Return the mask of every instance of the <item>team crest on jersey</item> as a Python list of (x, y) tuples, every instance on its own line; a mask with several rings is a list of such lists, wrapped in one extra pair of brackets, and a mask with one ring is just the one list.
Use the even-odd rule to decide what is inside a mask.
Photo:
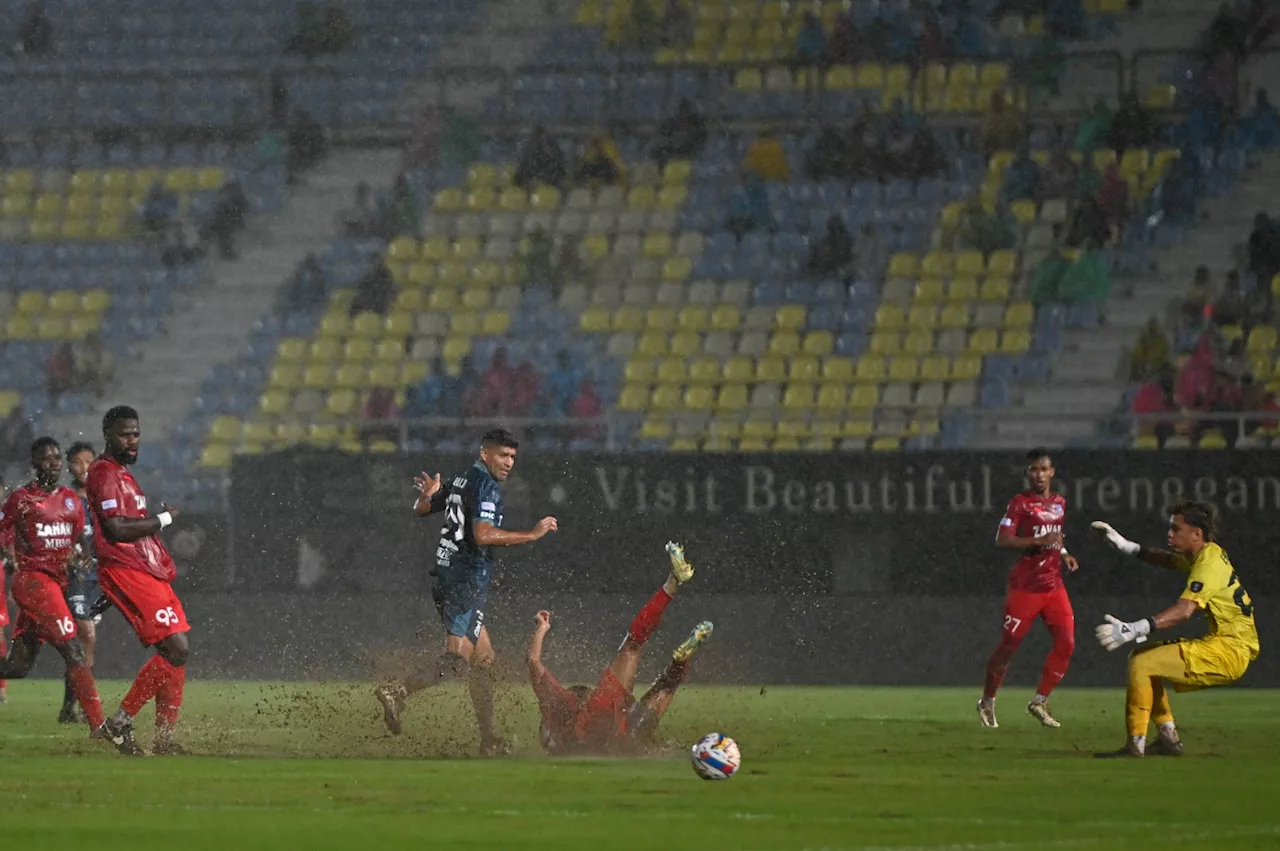
[(64, 501), (64, 505), (67, 510), (74, 510), (74, 504), (72, 499), (66, 498)]

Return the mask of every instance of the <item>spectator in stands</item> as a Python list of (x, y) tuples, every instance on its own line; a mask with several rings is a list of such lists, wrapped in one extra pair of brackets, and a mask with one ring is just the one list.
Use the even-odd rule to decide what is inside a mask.
[(1143, 381), (1157, 377), (1169, 364), (1171, 353), (1169, 342), (1158, 319), (1152, 316), (1130, 352), (1130, 380)]
[[(1203, 265), (1196, 268), (1192, 282), (1179, 308), (1178, 331), (1177, 337), (1179, 341), (1192, 335), (1198, 337), (1206, 324), (1206, 319), (1213, 312), (1210, 308), (1210, 287), (1211, 281), (1209, 268)], [(1180, 350), (1186, 347), (1179, 345)]]
[(730, 197), (730, 207), (727, 227), (740, 242), (746, 233), (759, 229), (772, 229), (774, 224), (768, 194), (763, 182), (755, 172), (745, 172), (738, 186)]
[(532, 191), (537, 184), (556, 186), (563, 185), (567, 171), (564, 155), (556, 142), (541, 125), (536, 125), (523, 146), (514, 176), (514, 183), (527, 191)]
[(861, 40), (857, 28), (849, 11), (844, 9), (836, 17), (833, 23), (831, 35), (827, 48), (827, 52), (832, 63), (839, 64), (855, 64), (862, 61), (864, 53)]
[(1015, 149), (1025, 134), (1025, 125), (1022, 117), (1015, 109), (1008, 105), (1006, 95), (1001, 89), (991, 93), (989, 109), (982, 119), (981, 128), (982, 144), (987, 158), (999, 151)]
[(1106, 215), (1095, 197), (1084, 197), (1073, 206), (1064, 243), (1068, 248), (1079, 248), (1090, 242), (1096, 245), (1106, 245), (1112, 236)]
[(1232, 4), (1224, 2), (1220, 5), (1216, 15), (1202, 35), (1201, 50), (1205, 59), (1210, 61), (1221, 53), (1227, 52), (1242, 56), (1246, 48), (1248, 37), (1248, 21)]
[[(1177, 413), (1179, 409), (1174, 399), (1174, 380), (1172, 370), (1166, 366), (1148, 379), (1140, 386), (1131, 403), (1131, 412), (1136, 416), (1168, 414)], [(1166, 419), (1155, 423), (1138, 421), (1138, 434), (1151, 434), (1156, 438), (1158, 446), (1162, 448), (1175, 429), (1174, 423)]]
[(1215, 352), (1213, 336), (1208, 332), (1200, 334), (1191, 355), (1182, 366), (1177, 375), (1175, 397), (1179, 406), (1188, 409), (1203, 409), (1203, 401), (1209, 396), (1213, 375)]
[(71, 342), (67, 341), (57, 346), (49, 356), (46, 366), (47, 392), (52, 403), (56, 405), (61, 395), (71, 390), (74, 382), (74, 358)]
[(494, 353), (490, 365), (481, 378), (480, 391), (473, 403), (470, 415), (484, 417), (494, 416), (505, 411), (516, 374), (509, 364), (507, 348), (499, 347)]
[[(1246, 374), (1241, 381), (1241, 410), (1250, 413), (1257, 413), (1280, 414), (1280, 405), (1273, 394), (1268, 391), (1265, 384), (1256, 380), (1253, 376)], [(1245, 434), (1249, 436), (1261, 428), (1275, 430), (1277, 426), (1277, 418), (1269, 419), (1255, 419), (1245, 422)]]
[(313, 167), (327, 152), (327, 142), (323, 128), (305, 109), (298, 107), (294, 112), (288, 135), (288, 149), (285, 161), (289, 183), (295, 182), (297, 176)]
[(1197, 217), (1197, 201), (1200, 177), (1200, 161), (1198, 156), (1186, 152), (1174, 161), (1165, 176), (1161, 188), (1161, 209), (1166, 220), (1171, 224), (1184, 225), (1193, 223)]
[(43, 2), (32, 2), (28, 6), (18, 34), (19, 48), (24, 55), (33, 56), (44, 56), (54, 52), (53, 31), (52, 24), (46, 13)]
[(790, 170), (785, 151), (771, 129), (765, 128), (748, 149), (742, 166), (763, 181), (784, 183), (790, 181)]
[(192, 245), (187, 236), (187, 228), (185, 222), (181, 220), (174, 220), (164, 232), (161, 254), (161, 260), (167, 268), (173, 269), (189, 265), (197, 261), (204, 253), (202, 248), (197, 245)]
[(164, 187), (161, 181), (157, 180), (152, 185), (144, 197), (139, 209), (139, 218), (144, 228), (154, 234), (159, 234), (167, 229), (178, 213), (179, 203), (177, 195)]
[(359, 431), (360, 440), (366, 444), (378, 441), (389, 441), (398, 443), (399, 429), (395, 424), (388, 422), (399, 418), (400, 411), (395, 399), (395, 390), (385, 387), (375, 387), (366, 399), (362, 409)]
[(1271, 0), (1250, 0), (1249, 7), (1246, 17), (1248, 36), (1245, 49), (1249, 52), (1258, 51), (1268, 40), (1280, 27), (1280, 11)]
[(1019, 146), (1015, 157), (1006, 170), (1002, 194), (1006, 202), (1040, 197), (1041, 169), (1038, 163), (1032, 158), (1029, 140), (1024, 140)]
[(521, 281), (523, 287), (542, 285), (558, 289), (553, 257), (555, 246), (551, 237), (540, 224), (531, 231), (529, 245), (524, 255), (524, 264)]
[(395, 289), (392, 276), (383, 258), (379, 257), (368, 272), (358, 282), (355, 295), (350, 306), (350, 315), (354, 316), (362, 312), (370, 312), (385, 316), (395, 298)]
[(822, 23), (815, 14), (806, 11), (796, 37), (795, 50), (795, 66), (800, 67), (822, 67), (826, 62), (826, 35)]
[(1158, 131), (1152, 118), (1142, 107), (1136, 94), (1129, 92), (1122, 97), (1120, 108), (1112, 118), (1110, 132), (1108, 137), (1110, 145), (1121, 157), (1126, 150), (1145, 148), (1154, 143), (1158, 137)]
[(1225, 351), (1220, 351), (1214, 365), (1215, 372), (1226, 376), (1233, 382), (1237, 382), (1249, 373), (1250, 367), (1247, 354), (1245, 338), (1241, 335), (1233, 339), (1228, 343)]
[(667, 0), (660, 26), (660, 42), (662, 47), (667, 48), (683, 47), (691, 42), (693, 38), (694, 22), (690, 10), (679, 0)]
[(354, 38), (354, 32), (350, 21), (342, 5), (335, 0), (331, 0), (325, 5), (320, 30), (321, 39), (320, 44), (321, 52), (331, 54), (339, 53), (347, 49), (351, 44)]
[(878, 177), (885, 154), (882, 137), (872, 120), (871, 107), (865, 105), (863, 110), (854, 120), (849, 130), (848, 141), (849, 179), (856, 180), (871, 176)]
[(235, 234), (246, 229), (246, 217), (249, 207), (249, 203), (237, 180), (231, 179), (220, 188), (211, 217), (205, 227), (204, 240), (216, 242), (221, 258), (229, 260), (237, 257), (234, 244)]
[(354, 36), (351, 24), (340, 4), (333, 2), (326, 3), (323, 13), (314, 2), (303, 1), (298, 4), (296, 11), (295, 31), (286, 45), (285, 52), (300, 55), (307, 59), (314, 59), (323, 55), (341, 52), (350, 46)]
[(1223, 291), (1212, 305), (1212, 322), (1219, 327), (1239, 325), (1243, 321), (1245, 314), (1245, 302), (1238, 273), (1232, 270), (1226, 277)]
[(546, 377), (541, 396), (543, 410), (538, 413), (542, 416), (555, 417), (565, 416), (582, 380), (581, 370), (575, 368), (568, 352), (561, 349), (556, 355), (555, 365)]
[(1032, 301), (1037, 304), (1049, 301), (1060, 302), (1069, 304), (1101, 301), (1106, 299), (1110, 292), (1110, 283), (1108, 265), (1105, 253), (1092, 241), (1087, 241), (1073, 259), (1060, 252), (1045, 259), (1036, 268), (1031, 285)]
[(323, 271), (314, 253), (308, 253), (292, 277), (281, 290), (277, 305), (277, 312), (284, 317), (300, 313), (308, 313), (323, 307), (327, 300), (327, 294)]
[(370, 186), (365, 181), (360, 181), (355, 188), (353, 206), (343, 210), (339, 217), (344, 231), (347, 235), (358, 238), (367, 238), (375, 236), (379, 230), (381, 215), (374, 201)]
[(1013, 248), (1015, 236), (1007, 221), (995, 210), (987, 211), (979, 198), (973, 197), (960, 214), (955, 226), (950, 233), (951, 241), (957, 249), (979, 251), (985, 254), (995, 251)]
[(33, 428), (20, 402), (13, 407), (0, 428), (0, 449), (3, 453), (3, 462), (0, 466), (8, 467), (18, 464), (27, 464), (30, 459), (30, 448), (34, 438)]
[(575, 182), (580, 185), (586, 185), (594, 188), (604, 185), (626, 185), (628, 178), (627, 169), (616, 144), (607, 131), (599, 130), (590, 137), (577, 166), (575, 173)]
[(823, 126), (813, 147), (806, 157), (806, 172), (813, 181), (842, 180), (850, 180), (854, 176), (851, 160), (850, 139), (830, 126)]
[(388, 239), (400, 236), (418, 236), (421, 215), (421, 209), (416, 195), (405, 174), (402, 173), (397, 177), (383, 211), (383, 233)]
[(521, 417), (528, 416), (538, 396), (542, 383), (542, 377), (529, 359), (525, 357), (512, 373), (509, 393), (499, 406), (499, 413)]
[[(603, 417), (605, 413), (604, 404), (597, 393), (594, 383), (588, 378), (583, 377), (579, 383), (577, 391), (568, 407), (568, 416), (578, 420), (594, 420)], [(601, 425), (584, 425), (575, 430), (575, 438), (589, 440), (599, 439), (604, 433)]]
[(1069, 198), (1073, 196), (1079, 176), (1079, 168), (1071, 157), (1066, 145), (1058, 144), (1053, 148), (1045, 165), (1041, 171), (1038, 185), (1037, 200)]
[(1028, 48), (1024, 66), (1024, 76), (1033, 94), (1059, 95), (1061, 91), (1061, 82), (1065, 68), (1065, 54), (1057, 38), (1046, 32), (1032, 41)]
[(1104, 242), (1115, 242), (1128, 219), (1130, 208), (1130, 197), (1128, 182), (1120, 175), (1118, 165), (1113, 162), (1108, 165), (1102, 177), (1097, 196), (1097, 204), (1111, 234), (1110, 238)]
[(1091, 113), (1079, 124), (1073, 145), (1073, 149), (1088, 158), (1094, 150), (1105, 145), (1110, 137), (1112, 122), (1112, 113), (1105, 100), (1100, 97), (1096, 100)]
[(822, 238), (814, 242), (805, 268), (811, 276), (821, 279), (835, 278), (841, 275), (853, 260), (853, 239), (840, 216), (832, 214), (827, 220), (825, 233)]
[(915, 58), (920, 64), (933, 63), (946, 63), (950, 57), (950, 51), (936, 8), (926, 7), (920, 33), (915, 46)]
[(923, 123), (914, 121), (902, 111), (895, 110), (888, 119), (882, 154), (882, 176), (916, 181), (946, 173), (948, 167), (945, 155), (936, 139)]
[(1280, 114), (1270, 103), (1267, 88), (1258, 88), (1256, 95), (1255, 104), (1252, 112), (1240, 120), (1240, 128), (1248, 137), (1254, 146), (1261, 149), (1270, 149), (1280, 145)]
[(1260, 286), (1270, 287), (1270, 283), (1280, 270), (1280, 223), (1271, 220), (1266, 212), (1260, 210), (1255, 216), (1253, 229), (1248, 240), (1248, 257), (1249, 271), (1256, 275)]
[(77, 388), (87, 390), (99, 399), (104, 398), (115, 376), (115, 357), (99, 333), (94, 332), (72, 347), (73, 370), (73, 383)]
[(667, 162), (672, 159), (686, 159), (691, 160), (697, 157), (705, 144), (707, 137), (705, 121), (688, 98), (682, 98), (674, 114), (663, 122), (659, 129), (658, 142), (654, 150), (654, 158), (660, 168), (665, 169)]
[(457, 394), (453, 392), (452, 379), (447, 373), (442, 359), (437, 355), (431, 359), (427, 376), (408, 389), (403, 416), (408, 419), (416, 419), (443, 416), (460, 416), (462, 412), (456, 405), (460, 400)]

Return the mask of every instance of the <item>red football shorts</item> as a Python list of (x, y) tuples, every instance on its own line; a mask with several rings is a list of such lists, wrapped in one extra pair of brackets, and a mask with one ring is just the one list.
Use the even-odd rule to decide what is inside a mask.
[(62, 584), (50, 575), (34, 571), (23, 571), (14, 576), (11, 590), (19, 611), (13, 635), (15, 642), (20, 636), (32, 634), (42, 641), (52, 644), (62, 644), (77, 636), (76, 624), (65, 598), (65, 590)]
[(171, 635), (188, 632), (190, 628), (180, 601), (170, 584), (139, 570), (99, 566), (99, 584), (102, 591), (130, 624), (144, 646), (152, 646)]
[(2, 581), (0, 581), (0, 628), (9, 625), (9, 619), (7, 593), (4, 591)]
[(593, 691), (579, 710), (577, 721), (577, 731), (581, 741), (598, 745), (619, 738), (626, 734), (626, 712), (634, 702), (633, 695), (619, 682), (610, 669), (606, 668)]
[(1024, 637), (1037, 617), (1041, 617), (1049, 628), (1059, 627), (1074, 631), (1074, 614), (1066, 587), (1060, 586), (1052, 591), (1040, 592), (1017, 589), (1010, 589), (1006, 596), (1003, 630), (1020, 639)]

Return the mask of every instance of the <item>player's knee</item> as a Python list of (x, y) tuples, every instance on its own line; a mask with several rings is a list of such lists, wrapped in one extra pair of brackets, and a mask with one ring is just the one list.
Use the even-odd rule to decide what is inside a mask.
[(168, 637), (156, 646), (157, 652), (171, 665), (175, 667), (184, 667), (187, 662), (189, 650), (189, 645), (185, 634), (178, 634)]
[(68, 666), (82, 666), (86, 664), (86, 653), (83, 645), (77, 637), (56, 646), (58, 651), (65, 661)]
[(1076, 646), (1074, 634), (1070, 633), (1064, 633), (1055, 637), (1054, 646), (1054, 651), (1060, 655), (1069, 656), (1073, 654)]

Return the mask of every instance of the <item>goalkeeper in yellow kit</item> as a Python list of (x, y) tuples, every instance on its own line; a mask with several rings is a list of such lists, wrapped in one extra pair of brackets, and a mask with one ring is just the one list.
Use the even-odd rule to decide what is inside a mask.
[[(1210, 629), (1200, 638), (1174, 640), (1135, 650), (1129, 659), (1126, 704), (1127, 739), (1124, 748), (1096, 756), (1182, 755), (1182, 747), (1165, 687), (1166, 681), (1180, 692), (1233, 683), (1241, 677), (1260, 650), (1251, 601), (1224, 550), (1214, 541), (1215, 519), (1211, 506), (1188, 500), (1172, 508), (1166, 550), (1145, 548), (1127, 539), (1109, 525), (1100, 521), (1092, 524), (1112, 548), (1155, 566), (1170, 568), (1188, 574), (1186, 588), (1175, 604), (1154, 616), (1127, 623), (1110, 616), (1095, 631), (1098, 641), (1109, 651), (1132, 641), (1143, 643), (1152, 632), (1181, 624), (1204, 608)], [(1151, 720), (1158, 726), (1158, 741), (1146, 748), (1146, 736)]]

